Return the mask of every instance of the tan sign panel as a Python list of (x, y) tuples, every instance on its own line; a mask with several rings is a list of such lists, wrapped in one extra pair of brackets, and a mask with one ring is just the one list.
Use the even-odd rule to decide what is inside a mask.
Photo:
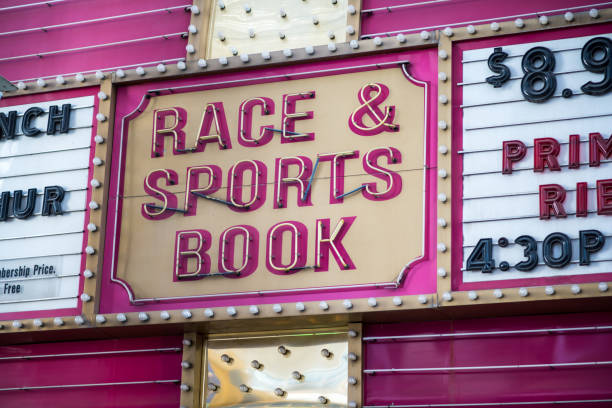
[(425, 88), (412, 82), (399, 66), (385, 69), (296, 80), (152, 96), (144, 109), (125, 125), (123, 137), (126, 141), (123, 193), (120, 197), (121, 218), (115, 276), (129, 284), (136, 299), (215, 295), (246, 292), (287, 291), (390, 283), (399, 278), (408, 264), (423, 255), (424, 125)]

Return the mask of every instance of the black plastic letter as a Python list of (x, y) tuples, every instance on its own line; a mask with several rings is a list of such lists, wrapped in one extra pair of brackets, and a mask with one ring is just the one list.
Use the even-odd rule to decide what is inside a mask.
[(600, 231), (596, 230), (581, 230), (579, 233), (580, 246), (579, 244), (580, 252), (580, 256), (579, 265), (589, 265), (591, 261), (590, 260), (590, 254), (599, 251), (603, 246), (605, 242), (605, 237)]
[(531, 271), (536, 267), (538, 263), (537, 244), (536, 240), (532, 237), (528, 235), (522, 235), (515, 239), (515, 243), (525, 247), (523, 254), (527, 259), (518, 263), (514, 266), (516, 270), (523, 271)]
[[(521, 82), (521, 90), (526, 100), (538, 103), (544, 102), (550, 98), (555, 92), (557, 83), (553, 71), (555, 67), (555, 57), (550, 49), (543, 47), (534, 47), (525, 53), (522, 60), (522, 69), (525, 74)], [(537, 83), (543, 83), (542, 87), (535, 88)]]
[(466, 270), (479, 270), (483, 273), (491, 273), (495, 266), (495, 261), (492, 257), (492, 238), (481, 238), (478, 242), (466, 262)]
[(42, 216), (57, 215), (61, 215), (62, 213), (61, 203), (64, 197), (65, 192), (63, 188), (59, 186), (46, 186), (44, 192), (42, 207)]
[(15, 137), (15, 133), (17, 117), (17, 111), (10, 111), (7, 118), (6, 113), (0, 112), (0, 140), (3, 136), (8, 139), (11, 139)]
[(27, 218), (32, 215), (34, 210), (37, 191), (36, 187), (28, 189), (26, 205), (22, 209), (22, 205), (23, 191), (19, 190), (14, 191), (13, 200), (13, 212), (16, 218), (21, 219)]
[(5, 221), (8, 217), (8, 210), (10, 194), (7, 190), (1, 194), (0, 199), (0, 221)]
[(22, 131), (25, 136), (33, 137), (40, 133), (40, 130), (32, 126), (31, 123), (34, 119), (44, 113), (43, 109), (36, 107), (31, 107), (25, 111), (22, 121)]
[(493, 52), (488, 59), (488, 63), (489, 69), (499, 75), (490, 76), (486, 78), (486, 82), (490, 84), (495, 88), (501, 87), (504, 83), (508, 81), (510, 77), (510, 71), (508, 67), (501, 63), (506, 59), (508, 54), (502, 51), (502, 47), (496, 47)]
[(60, 133), (67, 133), (69, 129), (70, 116), (71, 110), (71, 104), (63, 104), (62, 107), (61, 113), (58, 113), (58, 105), (53, 105), (49, 107), (49, 113), (47, 131), (46, 133), (49, 135), (55, 134), (57, 125), (60, 124)]
[[(567, 265), (571, 261), (572, 249), (570, 238), (565, 234), (558, 232), (549, 234), (544, 240), (542, 245), (543, 251), (543, 257), (545, 264), (553, 268), (561, 268)], [(554, 257), (554, 245), (560, 245), (560, 252), (559, 256)]]
[[(596, 37), (588, 41), (582, 49), (581, 56), (583, 66), (590, 72), (604, 74), (604, 78), (599, 82), (590, 81), (582, 85), (581, 89), (585, 94), (592, 95), (602, 95), (608, 92), (612, 89), (612, 41), (605, 37)], [(595, 58), (601, 54), (603, 54), (601, 58)]]

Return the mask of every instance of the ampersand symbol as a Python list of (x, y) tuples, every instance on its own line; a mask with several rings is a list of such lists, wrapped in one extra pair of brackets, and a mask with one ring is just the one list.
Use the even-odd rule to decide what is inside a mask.
[[(399, 125), (393, 123), (395, 112), (395, 106), (385, 106), (384, 114), (378, 106), (389, 96), (389, 90), (387, 86), (379, 83), (371, 83), (363, 86), (358, 93), (358, 99), (361, 104), (351, 115), (349, 119), (349, 126), (353, 132), (360, 135), (369, 136), (378, 134), (387, 131), (395, 132), (399, 130)], [(365, 124), (363, 119), (366, 114), (372, 123), (372, 125)]]

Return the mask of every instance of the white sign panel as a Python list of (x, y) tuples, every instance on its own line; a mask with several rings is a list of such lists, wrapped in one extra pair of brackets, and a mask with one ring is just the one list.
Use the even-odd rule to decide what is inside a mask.
[(93, 96), (75, 98), (0, 108), (0, 313), (71, 308), (77, 307), (84, 235), (94, 100)]
[(458, 203), (462, 217), (462, 283), (608, 273), (612, 270), (612, 34), (599, 35), (465, 50), (462, 57), (462, 137), (457, 154), (462, 164), (462, 195)]

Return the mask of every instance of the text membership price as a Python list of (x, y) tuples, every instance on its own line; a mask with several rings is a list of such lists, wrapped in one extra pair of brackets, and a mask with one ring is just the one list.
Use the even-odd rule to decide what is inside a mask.
[[(530, 49), (523, 56), (521, 66), (524, 75), (521, 81), (521, 92), (527, 101), (538, 103), (544, 102), (554, 95), (557, 87), (557, 83), (554, 71), (556, 62), (555, 56), (551, 50), (545, 47), (538, 46)], [(612, 90), (612, 41), (604, 37), (596, 37), (586, 42), (581, 51), (581, 62), (585, 69), (590, 72), (604, 75), (603, 79), (598, 82), (588, 81), (580, 87), (583, 93), (589, 95), (602, 95)], [(488, 65), (491, 71), (497, 74), (486, 78), (486, 82), (496, 88), (500, 87), (511, 78), (510, 69), (503, 62), (509, 55), (500, 47), (496, 47), (488, 59)], [(561, 94), (565, 99), (571, 97), (575, 92), (566, 87)]]
[[(546, 236), (542, 243), (542, 258), (545, 265), (554, 268), (563, 268), (572, 261), (572, 247), (571, 240), (565, 233), (555, 232)], [(466, 261), (466, 271), (480, 271), (484, 273), (491, 273), (496, 267), (496, 263), (493, 257), (493, 238), (482, 238), (478, 242)], [(529, 272), (539, 265), (538, 242), (530, 235), (521, 235), (515, 239), (514, 243), (523, 248), (524, 259), (512, 266), (506, 261), (501, 261), (497, 268), (504, 272), (512, 268), (520, 271)], [(602, 249), (605, 243), (605, 236), (599, 230), (580, 230), (579, 235), (579, 250), (578, 263), (583, 266), (591, 264), (591, 254), (597, 252)], [(502, 237), (498, 239), (498, 246), (504, 248), (509, 245), (508, 238)]]

